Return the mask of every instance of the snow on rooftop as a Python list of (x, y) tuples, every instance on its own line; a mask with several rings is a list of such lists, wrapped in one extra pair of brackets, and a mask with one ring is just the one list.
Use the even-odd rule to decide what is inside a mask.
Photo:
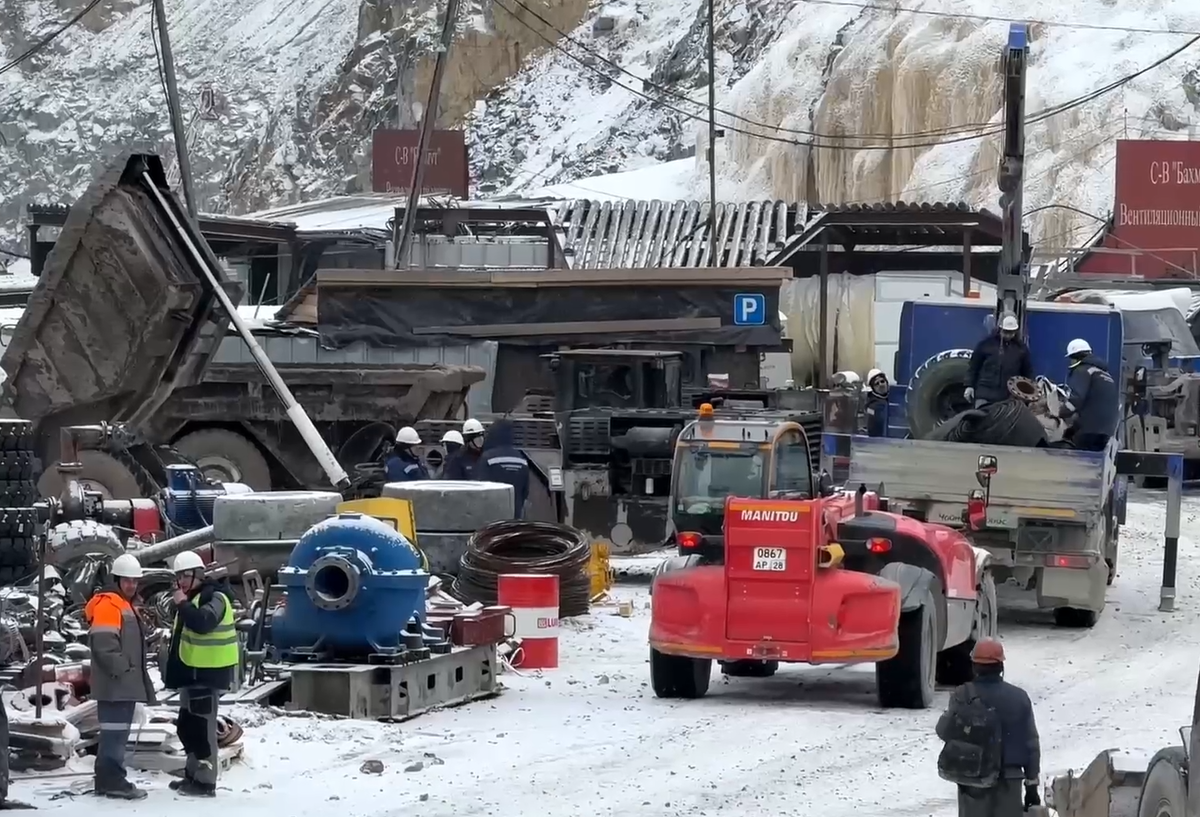
[(585, 178), (575, 181), (547, 186), (534, 191), (531, 196), (535, 198), (609, 200), (631, 199), (672, 201), (696, 198), (698, 182), (697, 163), (693, 157), (667, 162), (647, 165), (633, 170)]
[(299, 232), (375, 229), (387, 229), (387, 222), (393, 217), (396, 207), (403, 207), (407, 202), (407, 196), (395, 195), (356, 195), (328, 198), (280, 207), (249, 214), (247, 218), (288, 223), (293, 223)]
[(28, 259), (16, 258), (0, 255), (0, 291), (10, 290), (29, 289), (36, 285), (38, 279), (31, 273), (31, 263)]

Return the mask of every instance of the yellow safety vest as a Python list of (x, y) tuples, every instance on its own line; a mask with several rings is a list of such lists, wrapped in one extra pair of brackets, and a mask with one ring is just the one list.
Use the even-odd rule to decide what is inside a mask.
[[(180, 660), (186, 666), (197, 669), (217, 669), (235, 666), (239, 663), (238, 637), (234, 625), (233, 609), (227, 597), (221, 593), (217, 593), (224, 603), (225, 610), (216, 629), (209, 633), (201, 634), (191, 631), (185, 624), (181, 629), (179, 649)], [(198, 593), (192, 602), (195, 606), (200, 607), (200, 597)]]

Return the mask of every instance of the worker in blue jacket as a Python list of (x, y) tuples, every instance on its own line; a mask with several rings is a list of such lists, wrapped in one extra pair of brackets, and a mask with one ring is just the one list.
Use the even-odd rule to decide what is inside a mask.
[(385, 460), (385, 474), (387, 482), (402, 482), (428, 479), (429, 475), (422, 460), (413, 448), (422, 442), (418, 433), (413, 427), (404, 427), (397, 432), (396, 439)]
[(514, 518), (522, 519), (524, 506), (528, 494), (529, 476), (529, 464), (523, 453), (513, 445), (513, 431), (511, 422), (503, 419), (492, 424), (485, 435), (483, 442), (483, 449), (472, 477), (478, 481), (488, 481), (512, 485), (514, 492)]
[(1062, 407), (1060, 416), (1071, 423), (1064, 437), (1076, 450), (1103, 451), (1117, 428), (1119, 417), (1119, 395), (1118, 390), (1105, 362), (1093, 353), (1091, 346), (1086, 340), (1077, 338), (1068, 343), (1067, 352), (1069, 370), (1067, 382), (1068, 398)]
[(865, 431), (869, 437), (887, 437), (888, 417), (888, 393), (890, 388), (888, 380), (882, 370), (876, 368), (870, 371), (867, 378), (868, 386), (864, 396)]

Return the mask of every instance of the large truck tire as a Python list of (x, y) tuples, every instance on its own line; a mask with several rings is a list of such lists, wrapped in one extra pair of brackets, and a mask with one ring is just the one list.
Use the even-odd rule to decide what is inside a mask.
[(124, 553), (125, 549), (119, 538), (110, 527), (92, 520), (75, 520), (54, 526), (47, 539), (46, 560), (49, 565), (64, 566), (87, 556), (96, 555), (113, 558)]
[(908, 384), (906, 398), (906, 412), (912, 439), (923, 439), (942, 422), (971, 407), (966, 400), (963, 394), (968, 382), (969, 364), (973, 351), (968, 349), (951, 349), (929, 358), (914, 373)]
[[(12, 585), (36, 572), (36, 534), (38, 527), (36, 515), (31, 506), (38, 499), (37, 482), (40, 476), (40, 463), (35, 452), (37, 442), (32, 423), (20, 420), (0, 420), (0, 585)], [(7, 764), (4, 768), (5, 786), (7, 782)]]
[(494, 522), (512, 519), (514, 514), (514, 495), (512, 486), (489, 482), (431, 480), (388, 483), (382, 489), (382, 497), (405, 499), (411, 501), (419, 540), (424, 531), (444, 533), (472, 533)]
[(1054, 619), (1056, 626), (1073, 629), (1090, 629), (1096, 625), (1100, 614), (1098, 611), (1068, 607), (1054, 608)]
[(933, 595), (927, 592), (919, 608), (901, 614), (898, 626), (899, 650), (895, 657), (876, 663), (876, 679), (878, 699), (882, 708), (926, 709), (931, 705), (934, 695), (938, 645)]
[(217, 482), (246, 484), (258, 492), (270, 491), (272, 487), (270, 465), (253, 441), (232, 430), (220, 428), (209, 428), (195, 431), (185, 435), (174, 442), (173, 447), (182, 455), (195, 462), (207, 479)]
[(670, 655), (650, 648), (650, 663), (651, 685), (656, 696), (660, 698), (672, 698), (695, 699), (703, 697), (709, 689), (712, 669), (712, 660)]
[(1183, 747), (1168, 747), (1157, 752), (1148, 765), (1138, 804), (1138, 817), (1189, 817), (1187, 806), (1187, 779), (1188, 761)]
[[(90, 490), (98, 491), (107, 499), (128, 499), (153, 496), (157, 488), (147, 472), (133, 460), (115, 453), (89, 449), (79, 451), (79, 461), (82, 466), (77, 478)], [(60, 497), (66, 487), (62, 474), (57, 470), (57, 461), (46, 469), (37, 483), (37, 489), (42, 497)]]
[(336, 514), (343, 497), (338, 493), (314, 491), (291, 491), (236, 494), (218, 496), (214, 503), (212, 521), (215, 539), (220, 542), (269, 542), (297, 540), (312, 526)]

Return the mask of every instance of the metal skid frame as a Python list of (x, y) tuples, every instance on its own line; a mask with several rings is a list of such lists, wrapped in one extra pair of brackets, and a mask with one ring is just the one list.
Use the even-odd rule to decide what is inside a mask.
[[(1165, 478), (1167, 482), (1164, 528), (1164, 552), (1159, 611), (1170, 612), (1175, 610), (1176, 580), (1184, 471), (1184, 456), (1180, 454), (1123, 450), (1116, 453), (1116, 471), (1119, 476)], [(1117, 510), (1117, 524), (1125, 524), (1125, 504), (1122, 500)]]

